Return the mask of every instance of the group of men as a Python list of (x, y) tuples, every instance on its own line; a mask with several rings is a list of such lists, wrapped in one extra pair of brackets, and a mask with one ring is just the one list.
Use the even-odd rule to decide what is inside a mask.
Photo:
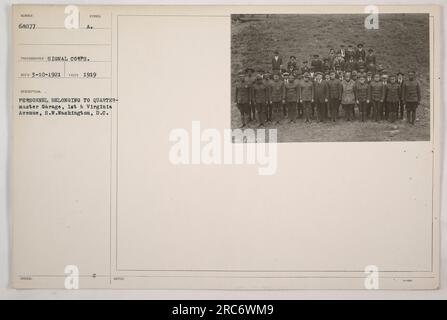
[(356, 106), (361, 122), (369, 119), (376, 121), (386, 120), (393, 122), (397, 119), (403, 119), (405, 109), (408, 123), (415, 124), (416, 111), (421, 99), (421, 90), (414, 71), (410, 71), (406, 80), (400, 71), (395, 74), (388, 74), (381, 65), (376, 66), (376, 58), (371, 48), (367, 54), (360, 43), (354, 51), (351, 44), (346, 51), (343, 46), (335, 53), (335, 49), (330, 49), (329, 57), (322, 60), (315, 54), (309, 66), (307, 61), (303, 61), (302, 66), (298, 67), (295, 55), (290, 57), (285, 69), (279, 52), (275, 51), (271, 63), (271, 72), (266, 72), (249, 68), (240, 71), (235, 93), (235, 101), (241, 113), (242, 128), (251, 123), (256, 123), (260, 126), (273, 123), (279, 123), (283, 119), (287, 119), (294, 124), (299, 117), (306, 122), (310, 122), (314, 119), (323, 122), (329, 119), (334, 122), (339, 118), (340, 105), (344, 111), (345, 120), (350, 121), (356, 118)]

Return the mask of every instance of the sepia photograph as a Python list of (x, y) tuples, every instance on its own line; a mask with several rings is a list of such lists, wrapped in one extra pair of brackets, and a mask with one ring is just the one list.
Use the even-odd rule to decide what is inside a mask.
[(248, 128), (277, 129), (277, 142), (426, 141), (430, 141), (430, 63), (429, 14), (379, 14), (370, 22), (367, 14), (233, 14), (231, 28), (231, 68), (232, 88), (231, 127), (236, 136)]

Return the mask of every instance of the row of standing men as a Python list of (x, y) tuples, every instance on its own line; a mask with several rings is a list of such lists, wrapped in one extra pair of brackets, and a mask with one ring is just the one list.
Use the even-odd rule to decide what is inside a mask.
[(387, 120), (393, 122), (397, 119), (403, 119), (405, 109), (408, 123), (415, 124), (416, 110), (420, 103), (421, 97), (420, 83), (416, 80), (414, 71), (409, 71), (407, 79), (401, 71), (396, 75), (392, 74), (383, 79), (380, 74), (362, 73), (358, 75), (350, 72), (339, 73), (332, 71), (324, 75), (320, 72), (299, 74), (277, 73), (272, 74), (259, 72), (255, 74), (253, 69), (240, 70), (235, 92), (235, 101), (240, 111), (242, 127), (252, 123), (262, 126), (273, 123), (279, 123), (283, 119), (288, 119), (290, 123), (294, 123), (300, 118), (307, 122), (311, 122), (313, 118), (322, 123), (328, 119), (334, 122), (339, 118), (340, 106), (344, 111), (346, 122), (356, 119), (356, 108), (357, 108), (360, 120), (364, 121), (368, 119), (376, 121)]

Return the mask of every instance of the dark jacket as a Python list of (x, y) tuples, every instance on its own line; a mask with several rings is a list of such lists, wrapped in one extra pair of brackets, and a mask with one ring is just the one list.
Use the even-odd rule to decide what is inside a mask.
[(315, 81), (314, 86), (314, 100), (318, 102), (325, 102), (325, 99), (328, 99), (328, 85), (325, 80), (321, 80), (321, 82)]
[(364, 59), (367, 66), (369, 66), (372, 62), (375, 66), (376, 62), (376, 57), (373, 53), (372, 55), (368, 54), (369, 55), (366, 55), (365, 59)]
[(272, 81), (270, 87), (270, 100), (273, 102), (279, 102), (283, 100), (284, 98), (284, 85), (283, 81), (279, 80), (277, 81)]
[(255, 82), (253, 86), (253, 101), (256, 103), (266, 103), (268, 100), (268, 89), (264, 83)]
[(417, 102), (419, 103), (421, 99), (421, 92), (419, 83), (415, 80), (409, 81), (411, 80), (408, 80), (404, 82), (402, 92), (402, 99), (404, 102)]
[(342, 90), (341, 85), (341, 81), (338, 79), (331, 79), (327, 81), (328, 87), (328, 93), (329, 99), (334, 99), (341, 100), (341, 92)]
[(366, 51), (364, 49), (360, 50), (357, 49), (355, 56), (355, 57), (358, 61), (360, 57), (364, 60), (365, 60), (366, 55)]
[(388, 83), (385, 88), (385, 101), (388, 102), (398, 102), (400, 99), (401, 94), (400, 83), (399, 85), (396, 81), (395, 83)]
[(308, 81), (304, 81), (301, 83), (300, 90), (300, 99), (304, 101), (310, 101), (314, 99), (314, 86), (311, 80)]
[(322, 72), (323, 70), (323, 61), (319, 59), (313, 59), (311, 62), (311, 66), (314, 72)]
[(289, 82), (284, 85), (284, 100), (287, 102), (296, 102), (299, 100), (300, 94), (299, 89), (300, 87), (296, 82), (290, 83)]
[(345, 63), (345, 70), (351, 70), (349, 71), (357, 70), (358, 64), (357, 66), (357, 62), (353, 61), (349, 61)]
[(282, 58), (279, 56), (277, 61), (274, 56), (273, 58), (272, 56), (272, 62), (271, 60), (272, 66), (272, 70), (280, 70), (282, 63)]
[(370, 99), (368, 100), (375, 101), (384, 101), (385, 89), (383, 84), (381, 80), (377, 82), (373, 80), (370, 84)]
[(236, 99), (236, 103), (241, 104), (250, 103), (251, 101), (251, 86), (246, 82), (239, 82), (236, 87), (235, 97)]
[(369, 100), (370, 92), (369, 93), (370, 88), (369, 84), (366, 82), (363, 83), (357, 82), (355, 88), (354, 93), (355, 91), (355, 97), (356, 101), (362, 102), (368, 100)]

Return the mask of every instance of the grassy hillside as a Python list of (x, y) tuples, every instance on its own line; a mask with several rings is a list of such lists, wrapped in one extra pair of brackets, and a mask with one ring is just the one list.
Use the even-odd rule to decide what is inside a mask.
[[(364, 27), (365, 15), (260, 15), (232, 17), (232, 79), (233, 89), (238, 70), (247, 67), (258, 69), (270, 70), (270, 62), (274, 50), (279, 49), (285, 64), (291, 54), (296, 55), (299, 65), (304, 59), (309, 60), (314, 53), (326, 56), (331, 47), (338, 49), (340, 44), (356, 46), (359, 42), (364, 43), (365, 49), (374, 48), (377, 58), (377, 63), (383, 65), (388, 72), (396, 73), (399, 69), (407, 73), (409, 69), (415, 69), (421, 85), (423, 98), (417, 115), (418, 119), (414, 127), (401, 122), (391, 125), (384, 123), (365, 124), (357, 123), (346, 125), (342, 122), (337, 124), (316, 124), (303, 128), (301, 121), (296, 125), (283, 124), (278, 126), (280, 141), (366, 141), (389, 140), (430, 140), (429, 83), (429, 17), (425, 14), (383, 14), (379, 16), (379, 30), (369, 30)], [(239, 127), (240, 117), (238, 109), (232, 105), (232, 128)]]

